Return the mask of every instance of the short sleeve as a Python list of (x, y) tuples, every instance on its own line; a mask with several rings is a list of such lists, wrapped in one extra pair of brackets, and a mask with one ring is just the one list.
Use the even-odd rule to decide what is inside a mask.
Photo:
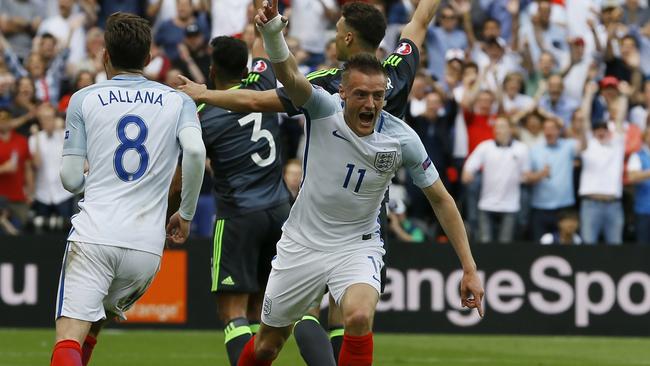
[(408, 126), (408, 134), (400, 139), (402, 150), (402, 157), (403, 165), (408, 171), (415, 185), (422, 189), (430, 186), (436, 182), (439, 178), (439, 173), (428, 155), (424, 146), (416, 133)]
[(296, 115), (303, 114), (301, 110), (295, 106), (287, 94), (284, 87), (276, 88), (276, 93), (282, 104), (286, 113), (290, 116), (294, 116)]
[(408, 97), (412, 87), (419, 63), (419, 49), (410, 39), (401, 39), (398, 44), (397, 48), (384, 60), (383, 65), (388, 74), (389, 80), (388, 89), (386, 95), (386, 104), (384, 110), (397, 117), (401, 118), (405, 115)]
[(246, 79), (243, 80), (241, 88), (261, 91), (266, 90), (275, 89), (277, 85), (276, 78), (273, 69), (269, 60), (262, 58), (256, 58), (252, 60), (252, 65), (251, 70)]
[(188, 96), (184, 93), (179, 93), (183, 101), (182, 107), (177, 125), (176, 135), (177, 137), (181, 130), (188, 127), (193, 127), (201, 130), (196, 106), (193, 100)]
[(626, 171), (629, 172), (638, 172), (642, 171), (642, 165), (641, 160), (638, 154), (636, 153), (631, 155), (627, 164)]
[(86, 94), (77, 92), (71, 97), (67, 111), (65, 124), (66, 128), (64, 137), (63, 156), (69, 155), (86, 156), (87, 148), (87, 140), (82, 108), (84, 98)]
[(327, 117), (335, 114), (341, 109), (340, 98), (337, 96), (332, 95), (320, 87), (312, 86), (312, 93), (308, 101), (301, 107), (308, 112), (311, 119), (315, 120)]

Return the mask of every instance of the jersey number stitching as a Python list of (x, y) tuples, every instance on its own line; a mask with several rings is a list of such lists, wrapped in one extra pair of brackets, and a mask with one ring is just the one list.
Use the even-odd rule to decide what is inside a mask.
[[(343, 184), (343, 189), (347, 189), (353, 172), (356, 165), (349, 163), (346, 166), (348, 170)], [(354, 191), (356, 193), (358, 193), (362, 183), (364, 177), (366, 172), (366, 169), (358, 169), (358, 171), (359, 177), (355, 186)]]
[[(114, 154), (114, 169), (117, 175), (122, 181), (129, 182), (135, 181), (143, 176), (149, 164), (149, 155), (144, 144), (147, 138), (148, 133), (148, 129), (145, 123), (141, 117), (133, 115), (126, 115), (120, 119), (117, 125), (117, 137), (120, 143)], [(123, 165), (123, 160), (124, 154), (129, 150), (135, 150), (139, 156), (139, 164), (137, 170), (133, 172), (128, 172)], [(138, 134), (133, 140), (126, 135), (126, 127), (131, 124), (135, 124), (138, 128)]]
[(251, 141), (256, 142), (262, 138), (267, 140), (270, 148), (269, 157), (263, 158), (257, 153), (251, 154), (251, 158), (255, 164), (261, 167), (265, 167), (270, 165), (276, 160), (276, 151), (275, 142), (272, 134), (270, 131), (261, 128), (262, 120), (262, 113), (252, 113), (238, 120), (240, 125), (244, 126), (254, 121), (252, 136), (251, 137)]

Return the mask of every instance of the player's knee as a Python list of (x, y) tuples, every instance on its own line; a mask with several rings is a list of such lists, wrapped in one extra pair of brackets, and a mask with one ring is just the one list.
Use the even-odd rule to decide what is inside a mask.
[(355, 309), (355, 310), (346, 315), (344, 319), (344, 323), (346, 332), (352, 335), (364, 335), (368, 333), (371, 328), (372, 316), (372, 311), (365, 309)]
[(255, 355), (258, 360), (270, 361), (275, 359), (278, 355), (281, 348), (281, 344), (271, 341), (262, 340), (256, 344), (255, 351)]

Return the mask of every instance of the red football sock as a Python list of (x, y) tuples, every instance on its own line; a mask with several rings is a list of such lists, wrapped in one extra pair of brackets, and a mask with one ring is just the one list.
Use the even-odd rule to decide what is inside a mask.
[(372, 365), (373, 353), (373, 334), (371, 332), (363, 336), (353, 336), (346, 334), (344, 334), (342, 347), (339, 355), (338, 366), (368, 366)]
[(85, 339), (82, 348), (82, 364), (83, 366), (87, 366), (89, 362), (94, 348), (97, 342), (96, 338), (90, 335), (88, 335)]
[(273, 363), (271, 360), (267, 361), (257, 360), (255, 357), (255, 345), (254, 347), (255, 336), (253, 336), (246, 344), (240, 355), (239, 360), (237, 366), (269, 366)]
[(76, 341), (67, 339), (68, 340), (62, 340), (56, 343), (52, 355), (51, 362), (51, 366), (82, 366), (81, 355), (81, 348), (80, 344)]

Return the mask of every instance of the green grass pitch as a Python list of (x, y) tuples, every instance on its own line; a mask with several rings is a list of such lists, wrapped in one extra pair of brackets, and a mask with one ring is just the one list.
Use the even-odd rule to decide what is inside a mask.
[[(540, 366), (650, 365), (650, 339), (640, 338), (572, 337), (490, 336), (378, 334), (375, 338), (375, 365), (406, 366), (430, 365), (463, 366), (507, 365)], [(163, 331), (107, 330), (101, 336), (90, 365), (96, 366), (157, 365), (191, 366), (202, 365), (228, 365), (223, 344), (223, 336), (221, 331)], [(24, 330), (0, 329), (0, 366), (48, 365), (54, 334), (53, 330)], [(273, 366), (286, 366), (303, 365), (294, 341), (291, 339)]]

